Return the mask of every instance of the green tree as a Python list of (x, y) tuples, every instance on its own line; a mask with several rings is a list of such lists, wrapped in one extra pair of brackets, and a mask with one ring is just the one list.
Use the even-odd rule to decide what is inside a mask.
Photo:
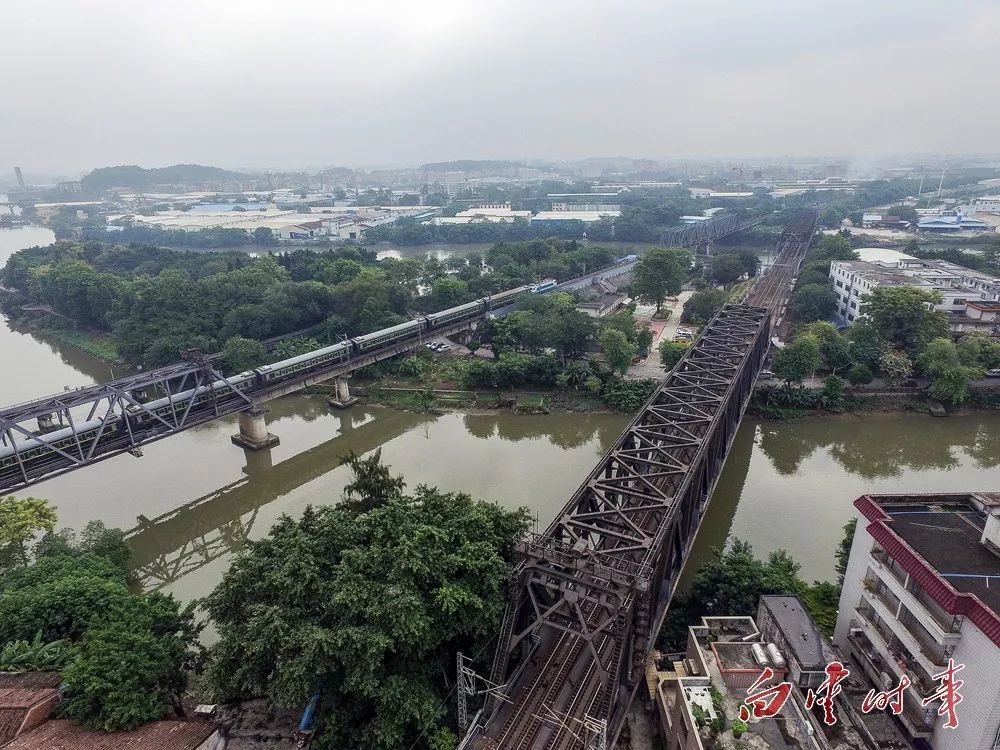
[(959, 349), (951, 339), (942, 337), (932, 340), (917, 360), (922, 371), (932, 378), (931, 393), (937, 399), (958, 406), (971, 398), (971, 381), (983, 377), (985, 370), (980, 365), (964, 363)]
[(353, 512), (362, 513), (385, 505), (401, 497), (405, 484), (401, 476), (393, 477), (389, 467), (381, 463), (381, 446), (367, 458), (360, 458), (352, 453), (341, 462), (350, 466), (354, 476), (353, 480), (344, 487), (344, 498), (340, 506)]
[(0, 496), (0, 571), (9, 567), (26, 565), (29, 560), (28, 544), (42, 533), (53, 531), (57, 520), (56, 512), (47, 500), (32, 497), (18, 498), (11, 496)]
[(890, 386), (900, 386), (909, 378), (912, 372), (912, 362), (904, 351), (886, 349), (879, 361), (879, 370), (886, 384)]
[(835, 568), (837, 575), (837, 586), (842, 588), (845, 577), (852, 544), (858, 522), (858, 518), (853, 518), (845, 524), (843, 528), (844, 534), (835, 553)]
[(809, 255), (810, 262), (821, 261), (831, 261), (835, 260), (842, 261), (857, 260), (857, 255), (849, 239), (840, 234), (825, 235), (818, 241), (816, 246)]
[(800, 332), (815, 336), (820, 343), (823, 366), (834, 374), (840, 369), (847, 367), (851, 363), (849, 347), (847, 341), (833, 325), (826, 321), (816, 321), (801, 328)]
[(789, 301), (789, 312), (796, 320), (806, 323), (825, 319), (831, 315), (836, 308), (836, 295), (828, 284), (808, 284), (796, 288)]
[(823, 404), (828, 408), (837, 408), (842, 406), (844, 397), (844, 381), (835, 375), (831, 375), (824, 379), (820, 397)]
[(663, 340), (659, 346), (659, 351), (661, 366), (666, 370), (672, 369), (683, 356), (690, 345), (686, 342)]
[(227, 374), (240, 373), (263, 364), (267, 358), (267, 351), (264, 345), (258, 341), (239, 336), (233, 336), (226, 341), (222, 351), (222, 358)]
[(636, 345), (640, 354), (645, 355), (649, 353), (654, 338), (654, 334), (648, 325), (644, 325), (638, 332), (636, 338)]
[(258, 227), (252, 232), (254, 244), (264, 246), (271, 246), (276, 244), (274, 235), (271, 229), (266, 227)]
[(691, 322), (699, 325), (707, 323), (722, 307), (728, 300), (728, 296), (725, 291), (711, 288), (695, 292), (684, 304), (681, 318), (682, 322)]
[(598, 336), (605, 356), (613, 371), (623, 374), (627, 371), (636, 353), (636, 348), (621, 331), (614, 328), (603, 328)]
[(816, 337), (807, 334), (798, 336), (793, 342), (778, 352), (774, 359), (773, 369), (776, 376), (788, 383), (796, 382), (800, 383), (815, 372), (822, 364), (819, 341)]
[(711, 260), (710, 273), (710, 277), (716, 284), (728, 284), (733, 282), (740, 278), (746, 271), (744, 263), (740, 257), (732, 254), (715, 255)]
[(636, 297), (645, 302), (655, 304), (657, 314), (667, 297), (678, 294), (687, 276), (691, 263), (691, 253), (679, 248), (657, 248), (648, 249), (642, 256), (636, 266), (632, 288)]
[(870, 370), (876, 369), (883, 353), (887, 347), (879, 333), (869, 321), (861, 319), (849, 328), (847, 333), (850, 358), (853, 363), (865, 365)]
[(866, 364), (858, 363), (852, 366), (848, 372), (847, 379), (854, 386), (871, 383), (874, 377), (870, 368)]
[(205, 602), (218, 633), (205, 678), (220, 700), (266, 695), (281, 706), (301, 707), (315, 691), (325, 696), (318, 741), (330, 747), (362, 747), (388, 750), (403, 747), (431, 747), (429, 738), (438, 736), (447, 716), (448, 677), (458, 650), (475, 655), (486, 649), (498, 626), (506, 603), (505, 593), (516, 541), (528, 526), (527, 510), (511, 511), (469, 497), (420, 486), (412, 493), (358, 515), (338, 506), (306, 509), (298, 521), (282, 516), (264, 539), (249, 543)]
[(154, 632), (146, 624), (126, 621), (89, 628), (76, 656), (64, 671), (63, 680), (67, 686), (66, 699), (62, 705), (63, 715), (88, 728), (107, 732), (128, 730), (163, 717), (165, 707), (172, 705), (178, 715), (184, 715), (180, 695), (186, 687), (184, 668), (186, 657), (186, 645), (181, 638), (163, 636)]
[(921, 351), (932, 339), (948, 335), (947, 314), (932, 307), (941, 301), (941, 293), (935, 290), (926, 290), (909, 286), (893, 287), (879, 287), (866, 297), (864, 309), (865, 315), (879, 336), (893, 348), (901, 349), (912, 355)]

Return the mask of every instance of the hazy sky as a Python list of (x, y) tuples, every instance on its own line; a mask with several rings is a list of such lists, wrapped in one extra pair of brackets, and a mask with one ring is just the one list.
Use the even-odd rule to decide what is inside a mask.
[(0, 45), (5, 65), (0, 103), (0, 170), (19, 163), (26, 171), (74, 172), (108, 164), (197, 162), (232, 167), (405, 164), (460, 158), (572, 158), (601, 155), (668, 157), (1000, 152), (1000, 90), (996, 75), (1000, 35), (999, 0), (602, 0), (321, 0), (314, 2), (262, 0), (34, 0), (2, 3)]

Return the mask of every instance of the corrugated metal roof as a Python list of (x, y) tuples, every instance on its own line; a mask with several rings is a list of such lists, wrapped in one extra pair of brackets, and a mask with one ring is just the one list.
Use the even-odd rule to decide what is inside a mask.
[(4, 750), (196, 750), (214, 731), (214, 724), (198, 721), (158, 721), (128, 732), (105, 733), (85, 729), (67, 720), (51, 720), (35, 729), (26, 733), (4, 746)]

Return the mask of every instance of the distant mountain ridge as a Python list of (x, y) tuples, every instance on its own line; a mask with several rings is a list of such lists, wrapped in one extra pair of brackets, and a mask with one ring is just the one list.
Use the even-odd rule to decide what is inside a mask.
[(438, 162), (428, 163), (421, 165), (420, 169), (424, 171), (479, 171), (491, 169), (512, 169), (526, 166), (523, 163), (515, 161), (503, 160), (456, 160), (454, 161)]
[(243, 178), (243, 174), (216, 167), (193, 164), (179, 164), (160, 168), (143, 168), (136, 165), (125, 165), (99, 168), (92, 171), (81, 179), (83, 187), (87, 192), (103, 191), (115, 187), (124, 187), (134, 189), (144, 189), (153, 185), (212, 181)]

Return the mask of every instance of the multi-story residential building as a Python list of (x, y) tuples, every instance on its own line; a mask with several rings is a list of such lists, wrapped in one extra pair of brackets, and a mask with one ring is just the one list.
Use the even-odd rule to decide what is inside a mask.
[(994, 302), (1000, 300), (1000, 279), (947, 261), (919, 259), (896, 251), (879, 250), (868, 254), (867, 259), (831, 262), (829, 275), (837, 298), (837, 315), (849, 325), (864, 314), (864, 300), (875, 288), (890, 286), (911, 286), (941, 293), (942, 299), (935, 307), (950, 315), (953, 330), (960, 330), (959, 325), (967, 315), (966, 304), (970, 302)]
[(788, 665), (788, 681), (803, 691), (818, 688), (826, 677), (825, 668), (831, 660), (829, 651), (825, 649), (819, 629), (798, 598), (793, 596), (764, 595), (759, 600), (757, 622), (764, 640), (775, 644), (786, 657)]
[[(834, 641), (851, 659), (853, 672), (860, 668), (875, 689), (883, 690), (897, 685), (904, 674), (911, 680), (899, 719), (913, 740), (924, 740), (936, 750), (996, 750), (1000, 743), (1000, 494), (994, 493), (937, 495), (864, 495), (853, 503), (862, 514), (853, 539), (840, 602)], [(959, 726), (947, 728), (947, 715), (939, 715), (941, 678), (950, 661), (963, 666), (959, 672), (961, 701), (955, 708)]]

